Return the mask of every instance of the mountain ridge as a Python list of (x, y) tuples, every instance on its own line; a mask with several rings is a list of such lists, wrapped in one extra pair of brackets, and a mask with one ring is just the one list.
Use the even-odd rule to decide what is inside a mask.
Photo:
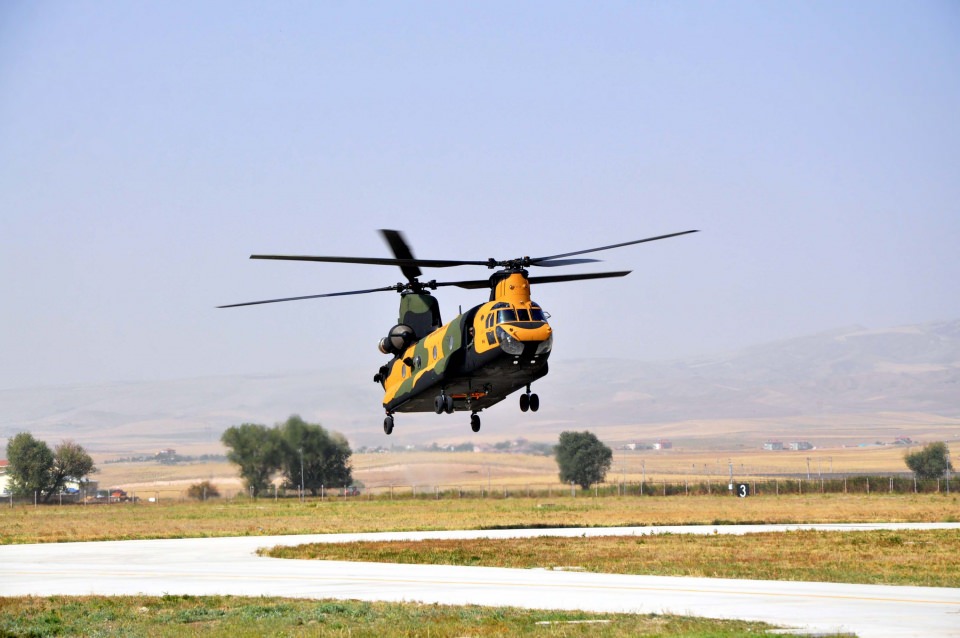
[(652, 432), (689, 431), (679, 423), (745, 423), (756, 427), (727, 430), (752, 444), (763, 431), (775, 431), (778, 424), (790, 424), (799, 435), (820, 423), (823, 433), (844, 423), (860, 434), (854, 423), (886, 420), (902, 414), (904, 423), (936, 422), (950, 428), (960, 423), (960, 319), (882, 329), (853, 326), (748, 347), (727, 353), (659, 362), (644, 362), (620, 358), (555, 359), (550, 375), (535, 385), (544, 405), (539, 413), (521, 414), (512, 398), (483, 413), (484, 428), (478, 436), (468, 432), (466, 413), (442, 417), (431, 414), (397, 414), (397, 431), (390, 439), (381, 433), (380, 389), (369, 381), (365, 370), (340, 369), (280, 374), (246, 374), (182, 379), (0, 390), (0, 445), (17, 432), (27, 430), (46, 440), (74, 439), (92, 450), (147, 451), (161, 448), (216, 449), (223, 428), (245, 422), (275, 423), (295, 413), (344, 433), (354, 444), (371, 445), (508, 437), (519, 432), (528, 438), (552, 440), (565, 428), (589, 429), (610, 440), (641, 438)]

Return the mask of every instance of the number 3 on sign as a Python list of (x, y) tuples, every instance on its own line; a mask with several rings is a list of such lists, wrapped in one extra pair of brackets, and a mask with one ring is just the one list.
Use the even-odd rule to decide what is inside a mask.
[(746, 498), (749, 494), (749, 488), (747, 484), (737, 484), (737, 496), (741, 498)]

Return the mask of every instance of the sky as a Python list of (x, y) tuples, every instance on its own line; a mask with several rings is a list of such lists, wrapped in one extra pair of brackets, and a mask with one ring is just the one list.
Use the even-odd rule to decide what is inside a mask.
[[(368, 2), (10, 2), (0, 6), (0, 389), (330, 369), (374, 371), (384, 362), (375, 345), (396, 320), (397, 297), (391, 293), (216, 310), (226, 303), (387, 286), (402, 280), (395, 267), (251, 261), (252, 253), (390, 256), (376, 229), (402, 229), (418, 258), (478, 259), (549, 255), (695, 228), (701, 233), (600, 253), (604, 263), (548, 271), (634, 270), (628, 278), (539, 286), (533, 296), (552, 314), (556, 360), (606, 356), (661, 361), (708, 354), (857, 324), (877, 328), (960, 318), (960, 4), (953, 2)], [(486, 299), (483, 291), (438, 290), (445, 320)], [(426, 279), (483, 279), (486, 269), (425, 270)]]

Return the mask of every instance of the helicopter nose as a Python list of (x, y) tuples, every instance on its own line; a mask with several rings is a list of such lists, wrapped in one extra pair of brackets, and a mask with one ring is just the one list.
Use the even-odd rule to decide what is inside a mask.
[(545, 322), (536, 326), (502, 325), (497, 328), (498, 340), (503, 351), (510, 355), (529, 357), (535, 357), (545, 355), (551, 351), (553, 342), (552, 329)]

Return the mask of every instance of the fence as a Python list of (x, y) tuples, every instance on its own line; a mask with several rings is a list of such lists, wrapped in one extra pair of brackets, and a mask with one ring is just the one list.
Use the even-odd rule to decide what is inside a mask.
[[(321, 488), (316, 495), (309, 493), (302, 495), (296, 490), (273, 488), (257, 497), (264, 500), (422, 500), (536, 498), (715, 496), (735, 495), (737, 486), (746, 484), (748, 496), (777, 496), (819, 494), (862, 494), (866, 495), (960, 493), (960, 478), (919, 480), (911, 476), (897, 475), (846, 475), (814, 478), (734, 478), (732, 484), (727, 480), (704, 479), (684, 480), (650, 480), (642, 482), (602, 483), (585, 490), (576, 486), (557, 484), (498, 485), (391, 485), (369, 486), (359, 491), (348, 488)], [(197, 501), (188, 497), (186, 491), (147, 489), (121, 498), (63, 494), (53, 496), (46, 502), (40, 494), (27, 497), (4, 496), (0, 504), (37, 506), (44, 505), (132, 505)], [(219, 502), (252, 498), (251, 494), (245, 491), (225, 490), (218, 497), (205, 499)]]

